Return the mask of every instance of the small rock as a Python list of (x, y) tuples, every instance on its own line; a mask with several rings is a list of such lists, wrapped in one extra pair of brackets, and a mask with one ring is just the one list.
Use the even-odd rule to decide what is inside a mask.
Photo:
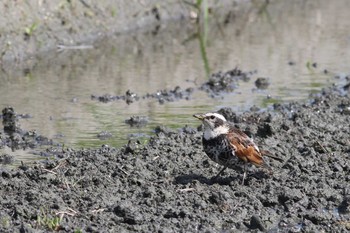
[(14, 157), (10, 155), (6, 154), (2, 154), (0, 157), (0, 163), (3, 164), (10, 164), (14, 162)]
[(141, 143), (137, 140), (136, 141), (132, 140), (129, 140), (128, 143), (125, 148), (125, 153), (132, 153), (132, 154), (138, 151), (140, 147)]
[(275, 131), (270, 123), (264, 123), (263, 125), (258, 127), (257, 134), (262, 137), (266, 137), (264, 138), (271, 136), (275, 133)]
[(148, 122), (149, 121), (147, 116), (132, 116), (124, 121), (126, 122), (124, 123), (128, 124), (133, 127), (133, 126), (140, 127), (145, 126)]
[(176, 131), (169, 128), (170, 127), (162, 126), (157, 126), (155, 129), (155, 133), (158, 134), (162, 133), (168, 136), (172, 134), (176, 134)]
[(139, 98), (137, 94), (132, 92), (129, 90), (128, 90), (125, 95), (125, 100), (127, 104), (133, 103), (134, 102), (138, 100), (139, 100)]
[(263, 231), (267, 231), (266, 230), (263, 223), (262, 222), (259, 216), (255, 215), (253, 215), (250, 220), (250, 228), (253, 229), (260, 229), (258, 230), (265, 232)]
[(4, 131), (8, 133), (12, 133), (20, 131), (19, 130), (19, 125), (16, 112), (14, 110), (12, 107), (7, 107), (2, 110), (2, 115)]
[(269, 85), (270, 84), (268, 78), (267, 78), (262, 77), (258, 78), (255, 82), (256, 87), (259, 89), (267, 89), (267, 88)]
[(112, 137), (113, 136), (112, 133), (105, 131), (100, 132), (97, 136), (100, 140), (105, 140)]

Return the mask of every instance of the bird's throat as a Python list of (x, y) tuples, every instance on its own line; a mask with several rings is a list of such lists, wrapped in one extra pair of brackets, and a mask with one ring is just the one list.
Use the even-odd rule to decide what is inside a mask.
[(229, 128), (226, 126), (221, 126), (217, 127), (213, 129), (209, 128), (205, 128), (203, 135), (204, 139), (209, 140), (217, 137), (221, 135), (226, 134), (229, 132)]

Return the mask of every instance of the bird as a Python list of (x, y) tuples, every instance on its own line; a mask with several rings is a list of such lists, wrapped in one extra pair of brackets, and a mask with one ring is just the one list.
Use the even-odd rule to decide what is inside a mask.
[(223, 166), (223, 169), (216, 175), (214, 179), (218, 178), (227, 168), (230, 168), (239, 171), (243, 171), (242, 185), (246, 177), (246, 168), (247, 164), (252, 164), (258, 167), (270, 168), (264, 161), (262, 152), (249, 136), (237, 128), (222, 115), (215, 112), (211, 112), (203, 114), (193, 114), (194, 117), (202, 121), (203, 127), (202, 144), (205, 152), (211, 160)]

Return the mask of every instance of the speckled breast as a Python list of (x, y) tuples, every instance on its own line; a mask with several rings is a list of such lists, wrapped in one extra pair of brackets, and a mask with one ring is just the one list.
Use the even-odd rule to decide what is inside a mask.
[(231, 168), (236, 169), (236, 166), (240, 166), (242, 162), (235, 154), (233, 149), (224, 135), (217, 137), (213, 139), (207, 140), (203, 138), (203, 146), (204, 150), (210, 159), (217, 163), (221, 165), (230, 167)]

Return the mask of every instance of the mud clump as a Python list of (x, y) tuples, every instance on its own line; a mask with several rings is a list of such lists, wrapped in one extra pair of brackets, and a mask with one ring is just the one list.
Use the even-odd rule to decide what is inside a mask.
[(124, 122), (132, 127), (142, 127), (148, 124), (149, 120), (147, 116), (133, 116), (129, 117), (129, 118), (125, 120), (126, 121)]
[(2, 115), (1, 115), (4, 133), (0, 132), (0, 137), (1, 141), (0, 148), (7, 146), (13, 150), (32, 148), (35, 148), (42, 145), (54, 145), (52, 140), (39, 134), (35, 131), (28, 131), (21, 129), (18, 120), (20, 118), (27, 118), (31, 116), (27, 114), (17, 114), (13, 107), (7, 107), (2, 110)]
[[(163, 89), (165, 90), (159, 90), (153, 93), (148, 93), (144, 95), (140, 95), (129, 90), (123, 95), (110, 95), (112, 94), (96, 95), (92, 94), (90, 99), (105, 103), (115, 101), (124, 101), (128, 104), (143, 100), (157, 100), (159, 104), (163, 104), (169, 102), (173, 102), (183, 100), (190, 100), (192, 95), (196, 91), (204, 91), (208, 93), (210, 97), (215, 98), (221, 95), (229, 92), (233, 92), (237, 88), (240, 81), (248, 82), (251, 78), (258, 71), (244, 72), (237, 68), (224, 72), (220, 71), (211, 75), (208, 81), (204, 83), (199, 88), (193, 88), (191, 87), (184, 89), (178, 86), (177, 86), (172, 90)], [(266, 89), (269, 84), (267, 80), (262, 80), (265, 78), (259, 78), (256, 82), (257, 87), (262, 89)]]
[(1, 168), (0, 172), (0, 223), (0, 232), (19, 231), (23, 232), (44, 231), (55, 229), (61, 232), (102, 232), (106, 231), (117, 232), (207, 232), (255, 232), (259, 231), (278, 232), (349, 232), (350, 213), (349, 208), (350, 187), (349, 189), (350, 167), (349, 116), (342, 110), (348, 107), (349, 93), (333, 88), (313, 96), (313, 100), (307, 103), (276, 104), (274, 110), (237, 114), (227, 108), (219, 110), (225, 117), (250, 135), (261, 149), (266, 150), (284, 161), (279, 161), (266, 159), (274, 174), (263, 176), (259, 169), (252, 166), (248, 173), (245, 185), (241, 185), (241, 173), (231, 170), (225, 171), (223, 175), (215, 181), (210, 180), (221, 168), (212, 162), (203, 151), (201, 143), (201, 131), (187, 126), (179, 130), (173, 130), (166, 127), (157, 127), (156, 135), (150, 138), (147, 144), (131, 140), (128, 144), (118, 149), (104, 146), (98, 149), (85, 149), (81, 150), (67, 149), (61, 150), (61, 159), (48, 159), (30, 166), (24, 165), (15, 169)]
[(258, 78), (255, 82), (256, 87), (259, 89), (267, 89), (270, 84), (269, 80), (268, 79), (268, 78), (267, 78), (262, 77)]
[(12, 107), (7, 107), (2, 110), (2, 117), (3, 121), (2, 122), (4, 131), (9, 134), (14, 133), (20, 131), (18, 120), (16, 115), (17, 115)]
[(105, 140), (110, 138), (114, 135), (113, 134), (107, 131), (103, 131), (97, 134), (97, 138), (99, 138), (101, 140)]
[(116, 96), (108, 94), (105, 94), (101, 96), (91, 95), (91, 99), (93, 100), (97, 100), (104, 103), (110, 102), (112, 101), (123, 100), (128, 104), (130, 104), (134, 102), (139, 100), (140, 98), (137, 94), (132, 92), (129, 90), (127, 90), (125, 94), (125, 95)]
[(223, 93), (231, 92), (237, 89), (239, 80), (240, 81), (249, 81), (252, 75), (256, 73), (256, 71), (248, 72), (244, 72), (240, 70), (237, 68), (224, 72), (220, 71), (211, 75), (208, 82), (202, 84), (201, 89), (202, 90), (206, 91), (208, 93), (212, 96), (217, 96)]
[(189, 100), (194, 90), (193, 88), (188, 88), (184, 90), (183, 90), (178, 86), (171, 90), (162, 90), (152, 94), (147, 94), (145, 98), (153, 98), (157, 99), (160, 104), (164, 104), (166, 102), (172, 102), (177, 101), (182, 99)]
[(139, 95), (128, 90), (125, 95), (117, 96), (107, 94), (100, 96), (95, 95), (91, 95), (91, 99), (106, 103), (109, 102), (114, 101), (123, 100), (128, 104), (130, 104), (140, 100), (144, 100), (157, 99), (160, 104), (164, 104), (166, 102), (173, 102), (178, 101), (183, 99), (188, 100), (189, 100), (194, 90), (193, 88), (187, 88), (184, 90), (178, 86), (171, 90), (161, 90), (157, 91), (154, 93), (148, 93), (142, 96), (139, 96)]
[(4, 154), (0, 155), (0, 164), (10, 164), (14, 162), (14, 160), (13, 156), (7, 154)]

